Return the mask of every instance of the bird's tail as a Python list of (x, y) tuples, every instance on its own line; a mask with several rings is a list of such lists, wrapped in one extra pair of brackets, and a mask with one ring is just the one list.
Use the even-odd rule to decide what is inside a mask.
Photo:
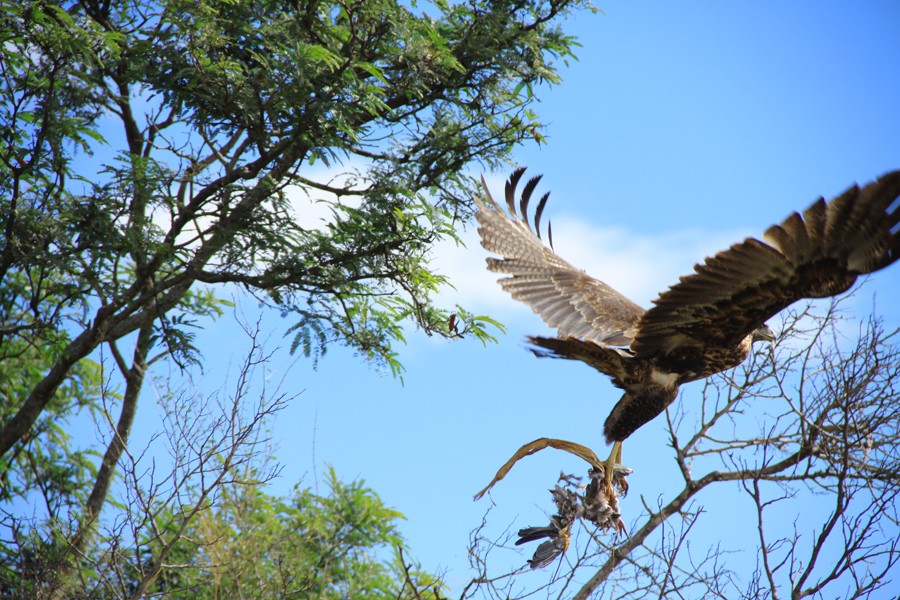
[(582, 361), (612, 378), (615, 385), (622, 387), (628, 373), (627, 365), (631, 357), (627, 350), (605, 346), (589, 341), (566, 337), (562, 338), (553, 338), (533, 336), (527, 338), (528, 342), (535, 346), (532, 351), (537, 357), (546, 357), (559, 358)]
[(556, 538), (559, 534), (559, 528), (553, 525), (540, 527), (529, 527), (521, 529), (518, 531), (519, 538), (515, 543), (515, 545), (519, 545), (547, 537)]
[(550, 538), (538, 546), (532, 558), (527, 561), (532, 569), (542, 568), (550, 563), (568, 550), (571, 527), (571, 522), (566, 522), (564, 518), (554, 514), (551, 518), (551, 522), (548, 526), (540, 527), (530, 527), (521, 529), (518, 533), (519, 537), (515, 544), (517, 545), (544, 538)]

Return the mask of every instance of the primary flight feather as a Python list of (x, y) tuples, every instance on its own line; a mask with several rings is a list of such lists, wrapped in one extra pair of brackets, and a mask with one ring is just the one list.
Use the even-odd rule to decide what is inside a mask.
[(820, 198), (801, 214), (795, 213), (765, 232), (760, 240), (751, 237), (705, 260), (658, 297), (647, 311), (604, 283), (563, 260), (553, 250), (542, 242), (540, 221), (549, 193), (538, 200), (533, 226), (527, 221), (528, 205), (541, 176), (528, 180), (516, 204), (516, 189), (526, 169), (517, 168), (505, 186), (506, 211), (496, 203), (484, 182), (485, 201), (477, 199), (479, 230), (483, 247), (501, 258), (487, 258), (489, 270), (509, 275), (498, 283), (516, 299), (528, 304), (549, 325), (557, 329), (557, 337), (529, 337), (538, 354), (583, 361), (605, 374), (625, 393), (605, 420), (604, 435), (614, 447), (607, 464), (607, 475), (621, 455), (621, 442), (674, 401), (679, 385), (737, 366), (749, 356), (753, 341), (774, 339), (765, 321), (799, 299), (831, 297), (849, 289), (859, 276), (890, 266), (900, 255), (900, 171), (890, 172), (861, 188), (855, 185), (829, 202)]

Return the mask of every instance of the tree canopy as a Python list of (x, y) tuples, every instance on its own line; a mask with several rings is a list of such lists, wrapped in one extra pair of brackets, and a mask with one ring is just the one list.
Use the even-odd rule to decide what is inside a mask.
[[(339, 480), (333, 470), (329, 470), (321, 484), (328, 492), (320, 495), (313, 488), (297, 485), (291, 497), (273, 498), (254, 486), (230, 485), (224, 487), (215, 507), (194, 519), (169, 553), (169, 561), (193, 568), (167, 570), (145, 591), (149, 595), (157, 594), (182, 598), (273, 598), (277, 597), (328, 598), (440, 598), (442, 585), (439, 579), (419, 572), (416, 566), (406, 561), (403, 552), (404, 543), (397, 531), (397, 522), (403, 515), (384, 505), (376, 493), (360, 481), (346, 483)], [(151, 562), (162, 546), (157, 539), (150, 539), (142, 547), (145, 562)], [(134, 588), (138, 582), (125, 578), (118, 583), (124, 589)], [(178, 523), (176, 515), (165, 515), (168, 523)]]
[[(396, 373), (401, 369), (394, 346), (411, 324), (430, 334), (488, 339), (491, 320), (457, 307), (435, 306), (434, 293), (447, 281), (429, 265), (429, 250), (437, 240), (455, 238), (457, 227), (468, 218), (475, 182), (466, 169), (499, 165), (517, 143), (542, 140), (542, 124), (533, 107), (538, 85), (559, 83), (559, 65), (572, 57), (575, 40), (560, 29), (563, 17), (590, 4), (583, 0), (471, 0), (466, 2), (398, 3), (392, 0), (78, 1), (66, 2), (1, 2), (0, 13), (0, 369), (4, 376), (0, 446), (5, 560), (25, 546), (56, 548), (61, 582), (86, 552), (126, 448), (147, 370), (161, 358), (183, 368), (201, 359), (192, 331), (223, 312), (222, 285), (238, 285), (289, 318), (294, 348), (315, 359), (332, 344), (344, 344)], [(106, 447), (83, 446), (66, 433), (67, 420), (86, 410), (96, 415)], [(26, 521), (16, 507), (42, 497), (41, 515)], [(101, 351), (111, 358), (108, 365), (97, 361)]]

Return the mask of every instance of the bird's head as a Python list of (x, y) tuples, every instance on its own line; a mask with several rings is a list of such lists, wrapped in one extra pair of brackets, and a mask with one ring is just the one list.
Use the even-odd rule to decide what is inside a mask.
[(767, 324), (763, 324), (762, 326), (753, 331), (752, 336), (752, 342), (765, 341), (773, 343), (776, 339), (775, 333), (773, 331)]
[(769, 343), (769, 353), (774, 361), (775, 351), (775, 346), (776, 336), (772, 329), (766, 324), (764, 324), (752, 332), (751, 337), (751, 343), (759, 341), (764, 341)]

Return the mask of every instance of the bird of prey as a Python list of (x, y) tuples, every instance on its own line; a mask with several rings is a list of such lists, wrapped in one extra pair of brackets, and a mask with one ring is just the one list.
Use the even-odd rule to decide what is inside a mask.
[(900, 170), (890, 172), (861, 188), (855, 185), (827, 203), (822, 197), (800, 214), (796, 212), (764, 232), (762, 239), (749, 238), (707, 259), (656, 298), (647, 311), (604, 283), (560, 258), (552, 248), (552, 231), (548, 229), (549, 247), (542, 242), (540, 219), (550, 193), (539, 198), (532, 228), (527, 219), (528, 204), (541, 176), (528, 180), (516, 208), (516, 189), (526, 169), (517, 168), (505, 183), (506, 212), (494, 201), (482, 177), (485, 200), (475, 199), (482, 247), (501, 258), (487, 258), (489, 270), (509, 275), (498, 282), (512, 297), (529, 305), (549, 325), (557, 329), (557, 337), (528, 337), (537, 355), (583, 361), (608, 376), (624, 393), (605, 421), (604, 435), (613, 448), (605, 467), (608, 479), (621, 458), (622, 441), (661, 412), (677, 397), (678, 386), (737, 366), (749, 356), (754, 341), (775, 339), (765, 321), (801, 298), (827, 298), (848, 290), (860, 275), (878, 271), (900, 258)]

